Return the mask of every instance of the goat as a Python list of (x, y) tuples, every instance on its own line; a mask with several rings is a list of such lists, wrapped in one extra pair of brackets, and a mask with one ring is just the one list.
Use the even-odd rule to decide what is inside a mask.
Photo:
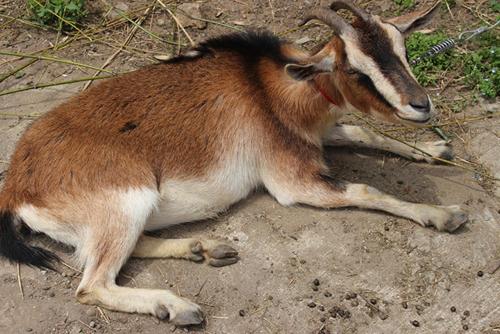
[[(309, 54), (265, 31), (255, 31), (226, 35), (208, 40), (181, 56), (105, 81), (69, 100), (34, 122), (21, 138), (15, 150), (0, 199), (0, 254), (10, 260), (50, 269), (57, 256), (46, 250), (27, 245), (15, 229), (21, 224), (72, 246), (84, 274), (75, 294), (80, 303), (92, 304), (119, 311), (151, 314), (179, 325), (198, 324), (204, 319), (199, 306), (166, 290), (136, 289), (118, 286), (114, 279), (129, 256), (144, 258), (181, 258), (196, 261), (206, 260), (213, 266), (229, 265), (239, 260), (237, 251), (221, 241), (200, 239), (161, 239), (142, 235), (144, 231), (161, 229), (175, 224), (211, 218), (247, 196), (256, 188), (263, 187), (282, 205), (304, 204), (324, 208), (355, 207), (382, 210), (443, 231), (453, 231), (467, 221), (467, 214), (457, 206), (439, 206), (404, 202), (366, 185), (336, 181), (329, 173), (323, 155), (324, 147), (350, 144), (389, 151), (410, 159), (431, 162), (433, 157), (450, 158), (452, 149), (444, 142), (421, 142), (416, 147), (430, 153), (431, 157), (397, 142), (356, 126), (336, 124), (344, 113), (355, 110), (394, 122), (417, 126), (429, 121), (434, 111), (429, 97), (412, 74), (405, 55), (404, 36), (428, 22), (439, 7), (390, 19), (383, 19), (356, 7), (350, 1), (334, 1), (329, 8), (316, 8), (306, 20), (318, 19), (332, 28), (334, 35), (317, 53)], [(348, 9), (356, 17), (351, 24), (336, 13), (340, 9)]]

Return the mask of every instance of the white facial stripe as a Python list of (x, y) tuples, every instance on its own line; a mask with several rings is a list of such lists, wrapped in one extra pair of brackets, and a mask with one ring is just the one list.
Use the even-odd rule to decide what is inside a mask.
[(378, 66), (373, 59), (362, 52), (358, 46), (358, 41), (352, 38), (344, 39), (346, 52), (348, 60), (351, 66), (370, 77), (376, 88), (392, 106), (398, 109), (402, 109), (404, 108), (401, 102), (401, 97), (394, 86), (390, 82), (383, 74)]
[(406, 52), (405, 41), (403, 36), (395, 27), (390, 24), (384, 23), (376, 16), (376, 20), (380, 26), (387, 34), (391, 40), (393, 46), (393, 50), (395, 54), (399, 57), (401, 61), (410, 75), (416, 80), (416, 78), (413, 73), (410, 67), (406, 58)]

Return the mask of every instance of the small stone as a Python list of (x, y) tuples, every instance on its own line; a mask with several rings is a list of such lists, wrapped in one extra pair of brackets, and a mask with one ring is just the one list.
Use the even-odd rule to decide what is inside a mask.
[(207, 22), (194, 19), (190, 17), (197, 18), (203, 18), (204, 16), (202, 12), (200, 3), (183, 3), (177, 6), (178, 11), (176, 13), (178, 19), (184, 28), (191, 27), (195, 27), (199, 29), (205, 29), (207, 26)]
[(321, 317), (320, 320), (320, 322), (325, 322), (326, 321), (326, 317)]
[(239, 315), (242, 317), (246, 316), (245, 315), (245, 310), (241, 309), (240, 311), (239, 309)]
[(407, 309), (408, 308), (408, 304), (405, 300), (404, 302), (401, 303), (403, 304), (401, 304), (404, 309)]
[(419, 327), (420, 325), (419, 321), (415, 320), (414, 320), (410, 323), (415, 327)]
[(450, 309), (451, 312), (456, 312), (456, 307), (454, 306), (453, 305)]
[(477, 274), (478, 277), (482, 277), (484, 275), (483, 271), (478, 271)]
[(399, 180), (398, 179), (397, 184), (401, 185), (405, 183), (403, 182), (405, 181)]
[(49, 297), (55, 297), (55, 293), (53, 291), (49, 293)]
[(25, 331), (27, 332), (31, 332), (34, 330), (31, 328), (26, 328)]
[(464, 324), (462, 327), (463, 329), (467, 331), (469, 329), (468, 325)]
[(350, 292), (349, 294), (348, 292), (345, 296), (346, 301), (347, 300), (350, 300), (351, 298)]
[(320, 311), (325, 311), (325, 309), (323, 305), (319, 305), (318, 308)]
[(370, 298), (370, 303), (374, 305), (377, 304), (377, 300), (373, 298), (371, 300)]
[(300, 262), (300, 264), (305, 264), (306, 262), (306, 260), (302, 259), (298, 262)]
[(96, 325), (95, 321), (91, 321), (89, 324), (89, 327), (94, 328), (96, 327)]
[(312, 290), (314, 291), (318, 291), (320, 289), (316, 286), (312, 286)]
[(97, 313), (96, 308), (94, 307), (90, 307), (92, 308), (88, 308), (85, 312), (87, 316), (93, 318), (91, 317), (96, 317)]
[(316, 286), (319, 286), (320, 284), (319, 278), (318, 280), (317, 278), (313, 280), (313, 284)]
[(312, 301), (308, 303), (307, 306), (311, 308), (312, 308), (316, 307), (316, 303)]
[(357, 293), (354, 292), (350, 293), (351, 300), (352, 299), (358, 298), (357, 297)]
[(385, 225), (384, 228), (385, 231), (389, 231), (390, 229), (388, 225)]
[(470, 311), (466, 310), (463, 312), (464, 317), (465, 316), (466, 317), (470, 316)]
[(417, 305), (416, 304), (415, 309), (420, 312), (424, 310), (423, 306), (419, 305)]
[(160, 26), (164, 26), (166, 22), (165, 19), (161, 18), (160, 17), (157, 21), (157, 24)]
[(351, 306), (356, 307), (360, 304), (359, 303), (357, 300), (353, 300), (351, 303)]
[(326, 291), (324, 294), (325, 297), (332, 297), (332, 294), (330, 292)]

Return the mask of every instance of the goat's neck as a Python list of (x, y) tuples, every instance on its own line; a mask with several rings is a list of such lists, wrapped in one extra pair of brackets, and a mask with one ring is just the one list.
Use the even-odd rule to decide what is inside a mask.
[[(298, 82), (290, 78), (286, 78), (280, 82), (273, 90), (273, 110), (283, 124), (295, 133), (310, 142), (321, 147), (321, 139), (324, 133), (338, 118), (338, 114), (332, 111), (340, 109), (344, 106), (344, 99), (333, 83), (332, 76), (328, 75), (321, 75), (310, 81)], [(332, 105), (333, 100), (337, 106)], [(332, 100), (330, 102), (326, 95)]]

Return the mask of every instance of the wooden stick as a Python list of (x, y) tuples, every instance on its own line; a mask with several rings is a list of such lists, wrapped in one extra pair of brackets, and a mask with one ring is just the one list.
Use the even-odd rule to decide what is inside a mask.
[(107, 73), (112, 74), (113, 74), (113, 72), (108, 70), (103, 69), (90, 65), (80, 63), (65, 59), (48, 56), (28, 54), (24, 53), (20, 53), (5, 51), (0, 51), (0, 55), (4, 55), (25, 58), (31, 58), (40, 60), (44, 60), (62, 63), (96, 70), (100, 70)]
[(36, 89), (69, 84), (91, 80), (93, 80), (104, 79), (114, 77), (112, 76), (102, 76), (100, 77), (88, 77), (82, 78), (66, 81), (51, 83), (39, 84), (35, 86), (31, 86), (7, 91), (0, 92), (0, 96), (2, 96), (16, 93), (24, 91)]
[(169, 14), (174, 20), (177, 25), (183, 32), (189, 41), (191, 45), (191, 46), (195, 46), (195, 42), (193, 40), (187, 32), (181, 23), (178, 19), (170, 10), (161, 0), (157, 0), (157, 1)]
[(20, 263), (17, 263), (17, 272), (18, 284), (19, 288), (22, 298), (23, 300), (24, 298), (24, 290), (23, 288), (21, 276)]

